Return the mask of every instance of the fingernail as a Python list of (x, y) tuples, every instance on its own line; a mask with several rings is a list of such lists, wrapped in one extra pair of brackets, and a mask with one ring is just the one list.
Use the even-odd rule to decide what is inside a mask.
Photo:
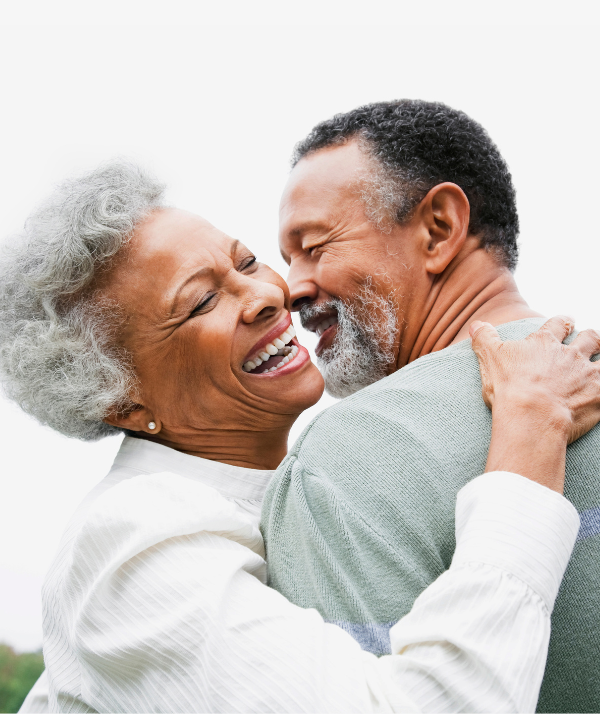
[(469, 330), (470, 336), (473, 337), (478, 329), (485, 324), (481, 321), (477, 320), (472, 323), (471, 324)]

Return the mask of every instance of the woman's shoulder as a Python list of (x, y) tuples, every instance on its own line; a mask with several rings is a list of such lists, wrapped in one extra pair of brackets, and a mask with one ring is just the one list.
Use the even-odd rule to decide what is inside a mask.
[(235, 504), (210, 486), (173, 472), (164, 471), (155, 473), (142, 473), (116, 483), (99, 495), (89, 506), (81, 530), (92, 530), (98, 534), (103, 530), (129, 533), (135, 530), (142, 530), (157, 537), (170, 537), (200, 530), (225, 532), (236, 531), (248, 523), (246, 516)]
[[(139, 652), (138, 663), (156, 646), (168, 647), (195, 632), (191, 621), (195, 616), (199, 631), (215, 618), (221, 605), (218, 583), (235, 579), (241, 570), (265, 583), (264, 545), (258, 527), (238, 505), (207, 485), (173, 472), (132, 474), (106, 488), (88, 503), (70, 537), (64, 540), (45, 582), (43, 595), (45, 652), (49, 671), (59, 687), (75, 687), (80, 695), (83, 687), (95, 686), (98, 680), (92, 671), (98, 662), (120, 667), (124, 653)], [(114, 642), (126, 642), (127, 646), (115, 647)]]
[(257, 526), (239, 506), (221, 495), (216, 489), (175, 473), (161, 472), (138, 474), (117, 482), (88, 501), (66, 531), (47, 579), (55, 587), (74, 582), (78, 590), (86, 588), (109, 571), (116, 569), (147, 551), (161, 547), (166, 543), (175, 544), (178, 538), (212, 534), (226, 547), (229, 542), (233, 549), (244, 546), (260, 555), (264, 552), (261, 536)]

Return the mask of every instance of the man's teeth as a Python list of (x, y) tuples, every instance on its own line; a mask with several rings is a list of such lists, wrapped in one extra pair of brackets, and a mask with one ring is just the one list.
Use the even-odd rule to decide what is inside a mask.
[(338, 322), (336, 315), (326, 319), (321, 322), (317, 326), (315, 330), (316, 334), (320, 337), (326, 329)]
[(243, 368), (245, 372), (251, 372), (271, 357), (280, 354), (283, 358), (277, 365), (272, 367), (264, 372), (272, 372), (288, 363), (297, 355), (299, 350), (297, 346), (287, 346), (297, 334), (292, 324), (277, 338), (263, 347), (256, 357), (244, 363)]

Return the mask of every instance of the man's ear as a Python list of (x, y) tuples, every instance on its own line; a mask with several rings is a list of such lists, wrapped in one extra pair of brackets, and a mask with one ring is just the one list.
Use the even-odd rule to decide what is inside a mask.
[(460, 187), (452, 183), (446, 182), (437, 185), (431, 189), (418, 206), (419, 218), (423, 222), (425, 230), (423, 234), (424, 240), (422, 247), (425, 252), (425, 267), (428, 272), (434, 274), (441, 274), (460, 251), (467, 238), (470, 216), (470, 204), (465, 194)]
[(143, 432), (151, 434), (156, 434), (161, 430), (162, 424), (152, 413), (149, 409), (141, 405), (135, 405), (135, 407), (124, 411), (113, 411), (104, 418), (104, 422), (110, 425), (127, 430)]

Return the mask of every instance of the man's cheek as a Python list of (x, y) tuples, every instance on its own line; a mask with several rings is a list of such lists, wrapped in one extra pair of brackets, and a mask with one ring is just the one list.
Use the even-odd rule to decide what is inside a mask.
[(322, 290), (326, 292), (333, 298), (337, 298), (350, 302), (358, 294), (370, 275), (368, 263), (363, 260), (361, 265), (345, 261), (342, 255), (337, 252), (331, 252), (321, 258), (317, 273), (317, 281)]

